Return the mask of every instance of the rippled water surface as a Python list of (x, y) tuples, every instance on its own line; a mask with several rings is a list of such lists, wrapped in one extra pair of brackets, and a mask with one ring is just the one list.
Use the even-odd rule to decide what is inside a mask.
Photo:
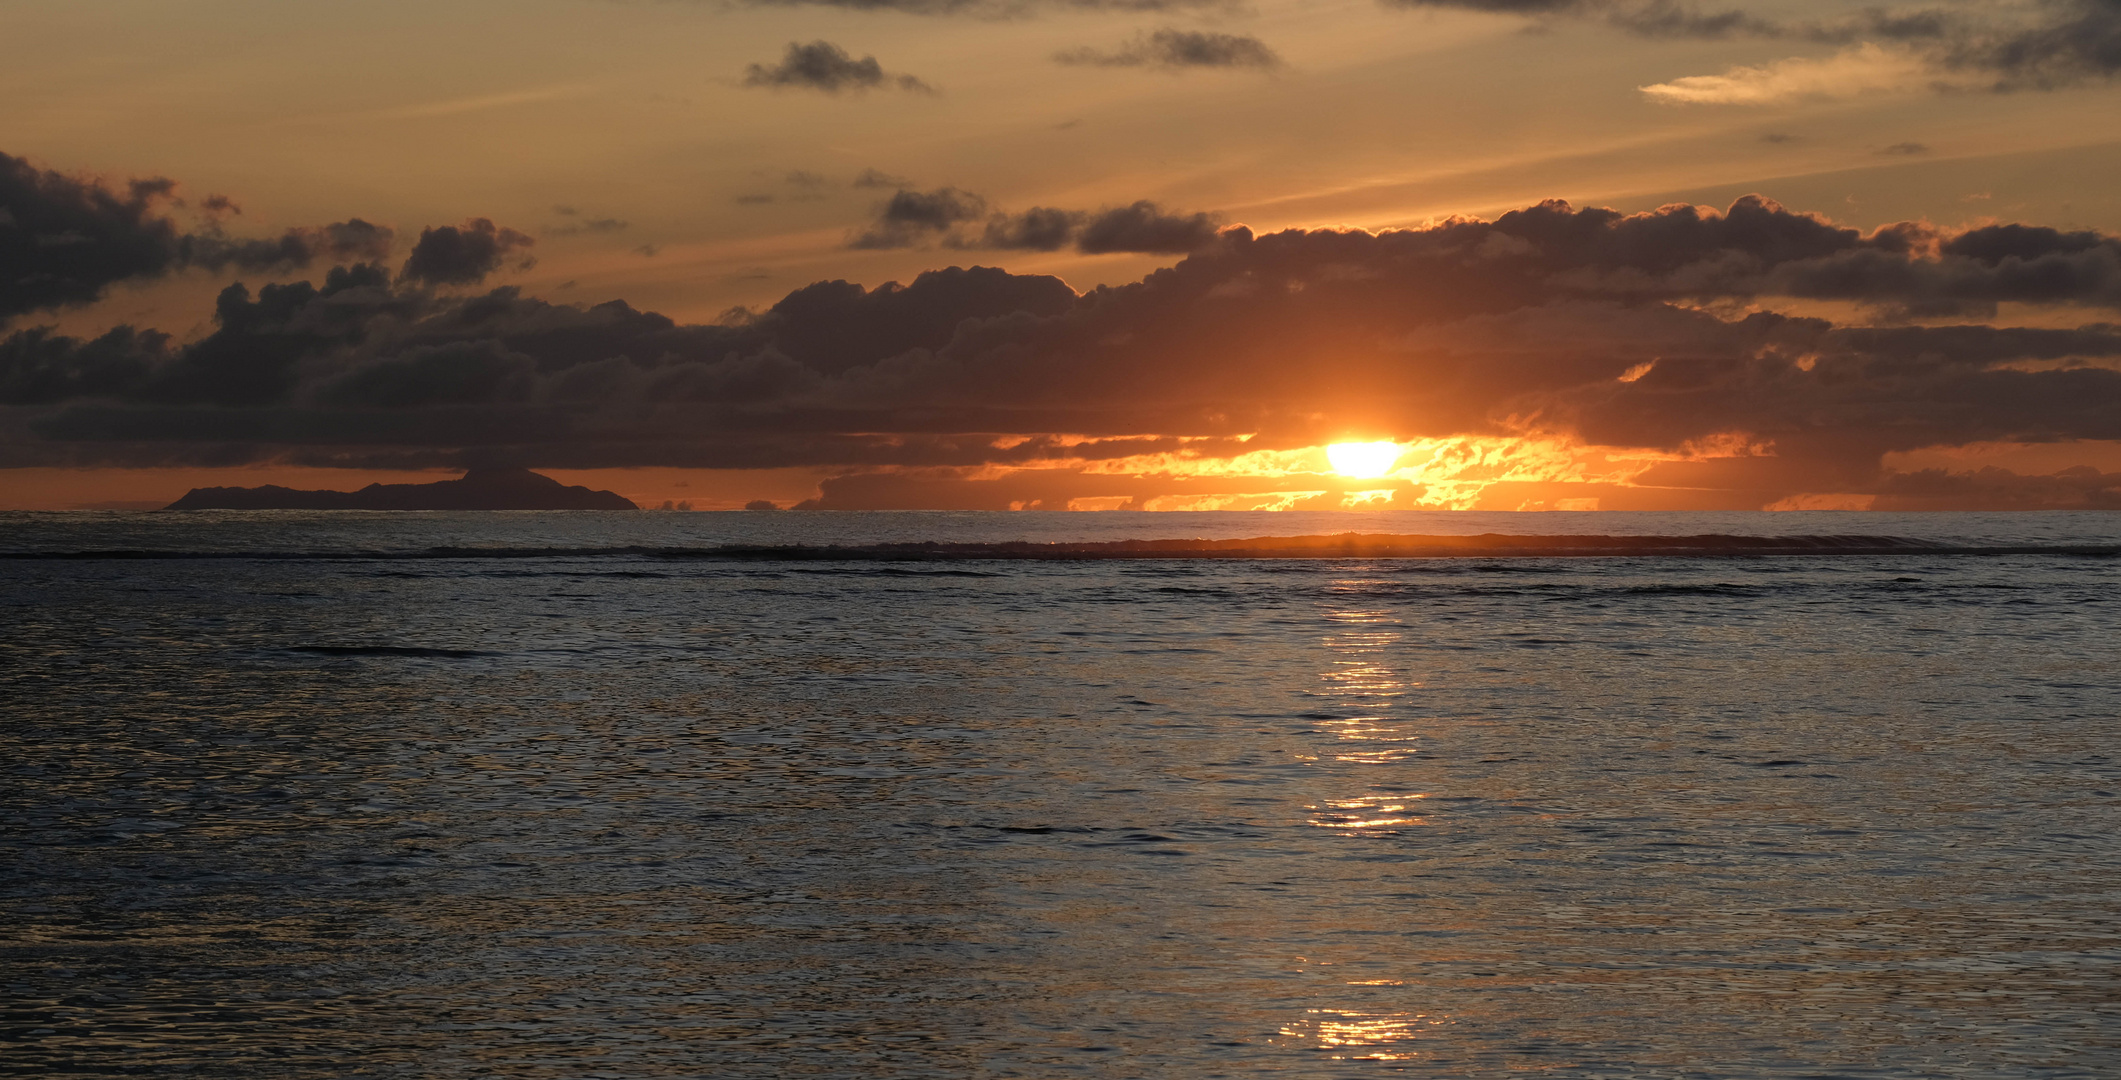
[[(365, 558), (445, 545), (615, 547), (662, 530), (704, 540), (963, 538), (1261, 535), (1351, 527), (1245, 515), (1078, 515), (1050, 525), (1011, 516), (594, 515), (8, 515), (5, 551), (334, 552), (334, 558), (0, 559), (0, 981), (0, 1070), (20, 1074), (348, 1077), (1468, 1077), (1539, 1071), (1594, 1077), (2101, 1077), (2121, 1074), (2121, 560), (2066, 555), (1127, 562), (739, 563), (588, 552), (533, 558)], [(1641, 532), (1822, 532), (2111, 541), (2116, 515), (1931, 515), (1888, 529), (1869, 516), (1535, 515), (1450, 529), (1392, 521), (1390, 531), (1615, 532), (1624, 516)]]

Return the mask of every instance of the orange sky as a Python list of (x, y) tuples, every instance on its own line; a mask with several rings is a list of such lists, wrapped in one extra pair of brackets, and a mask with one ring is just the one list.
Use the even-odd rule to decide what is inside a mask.
[[(177, 237), (266, 240), (355, 219), (390, 230), (389, 244), (280, 262), (183, 254), (92, 282), (91, 294), (0, 303), (0, 509), (160, 505), (196, 485), (348, 486), (446, 476), (468, 462), (505, 459), (650, 503), (1137, 507), (1372, 505), (1514, 508), (2120, 506), (2113, 432), (2096, 419), (2118, 362), (2090, 328), (2120, 322), (2121, 287), (2096, 283), (2121, 225), (2121, 89), (2092, 53), (2055, 52), (2016, 67), (1999, 59), (2012, 38), (2092, 41), (2121, 21), (2108, 4), (1946, 4), (1928, 37), (1831, 0), (1694, 7), (1611, 0), (1531, 5), (1442, 0), (884, 2), (879, 4), (530, 0), (318, 5), (20, 0), (7, 8), (0, 153), (119, 198), (136, 177), (176, 181), (138, 210)], [(1553, 242), (1507, 228), (1461, 259), (1546, 260), (1454, 309), (1414, 313), (1453, 281), (1448, 268), (1410, 272), (1389, 243), (1337, 256), (1322, 229), (1423, 231), (1457, 216), (1490, 219), (1552, 198), (1639, 215), (1676, 202), (1722, 211), (1751, 191), (1862, 237), (1836, 267), (1887, 257), (1934, 284), (1922, 295), (1822, 285), (1825, 262), (1771, 273), (1777, 254), (1738, 233), (1679, 269), (1639, 246), (1562, 260)], [(383, 275), (356, 328), (318, 336), (250, 376), (215, 297), (231, 284), (313, 281), (360, 259)], [(757, 318), (812, 282), (911, 283), (925, 271), (978, 265), (1065, 283), (1077, 307), (1023, 283), (856, 319), (829, 304), (775, 323)], [(473, 273), (421, 276), (410, 263), (425, 231), (476, 219), (517, 240)], [(25, 195), (0, 234), (18, 284), (45, 272), (37, 259), (107, 238), (59, 228), (31, 236)], [(1326, 444), (1388, 438), (1409, 449), (1386, 485), (1352, 487), (1322, 464)], [(80, 375), (103, 360), (76, 346), (120, 326), (169, 334), (160, 351), (137, 348), (130, 384)], [(668, 317), (676, 331), (569, 329), (571, 345), (535, 335), (609, 300)], [(2006, 253), (1952, 238), (2011, 223), (2095, 238)], [(2032, 294), (2005, 262), (2074, 259), (2075, 291)], [(535, 302), (473, 333), (458, 307), (498, 287)], [(1264, 286), (1278, 290), (1272, 323), (1250, 299), (1242, 333), (1201, 308)], [(1169, 443), (1029, 456), (1023, 441), (1124, 437)], [(256, 304), (278, 342), (336, 309), (327, 295), (307, 315)], [(1148, 201), (1153, 213), (1119, 241), (1095, 240), (1105, 214)], [(1926, 246), (1901, 251), (1874, 229), (1920, 222)], [(1745, 318), (1766, 312), (1828, 320), (1777, 329)], [(871, 336), (861, 345), (818, 345), (835, 325)], [(1032, 221), (1060, 222), (1063, 240), (1027, 241)], [(1241, 223), (1259, 243), (1204, 240)], [(743, 340), (685, 328), (762, 327)], [(1143, 238), (1192, 221), (1192, 240)]]

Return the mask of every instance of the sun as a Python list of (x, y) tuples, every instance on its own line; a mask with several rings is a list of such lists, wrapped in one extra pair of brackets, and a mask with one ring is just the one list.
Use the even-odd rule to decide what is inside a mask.
[(1327, 446), (1327, 457), (1334, 471), (1343, 476), (1355, 479), (1372, 479), (1381, 477), (1390, 472), (1405, 449), (1401, 445), (1390, 441), (1338, 443)]

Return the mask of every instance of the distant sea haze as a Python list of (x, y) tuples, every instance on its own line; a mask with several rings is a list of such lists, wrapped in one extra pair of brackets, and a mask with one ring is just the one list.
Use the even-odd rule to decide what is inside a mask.
[(2121, 874), (2121, 697), (2112, 678), (2121, 596), (2115, 514), (725, 513), (208, 511), (0, 514), (8, 723), (0, 726), (0, 937), (7, 1069), (26, 1075), (828, 1077), (1502, 1076), (1535, 1069), (1598, 1077), (2099, 1077), (2121, 1060), (2111, 1001), (2121, 943), (2111, 901)]

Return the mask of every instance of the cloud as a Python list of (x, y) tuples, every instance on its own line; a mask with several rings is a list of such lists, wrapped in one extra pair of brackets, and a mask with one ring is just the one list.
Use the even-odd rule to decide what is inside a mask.
[(221, 229), (219, 218), (242, 212), (229, 198), (216, 195), (201, 201), (208, 220), (202, 230), (186, 232), (159, 208), (175, 203), (176, 182), (165, 178), (134, 179), (120, 193), (99, 182), (35, 168), (25, 160), (0, 153), (0, 322), (33, 311), (87, 304), (100, 299), (111, 285), (126, 281), (152, 279), (189, 267), (249, 271), (304, 270), (322, 261), (339, 263), (386, 258), (392, 248), (393, 230), (357, 218), (322, 226), (292, 228), (271, 239), (232, 238)]
[(1905, 50), (1892, 50), (1866, 43), (1823, 60), (1792, 58), (1765, 65), (1734, 67), (1722, 75), (1685, 77), (1639, 88), (1650, 100), (1667, 104), (1765, 105), (1806, 98), (1835, 99), (1877, 93), (1904, 92), (1925, 88), (1937, 80), (1932, 65), (1919, 55)]
[(864, 168), (851, 182), (855, 188), (909, 188), (914, 186), (912, 181), (874, 168)]
[(156, 211), (171, 189), (164, 180), (134, 185), (121, 195), (98, 183), (35, 168), (25, 160), (0, 153), (0, 233), (0, 320), (35, 310), (94, 302), (113, 283), (165, 274), (181, 263), (181, 234), (174, 222)]
[(153, 371), (166, 362), (171, 352), (169, 335), (121, 327), (92, 340), (82, 341), (58, 335), (48, 328), (33, 328), (17, 333), (0, 342), (0, 402), (35, 405), (77, 398), (112, 397), (144, 383)]
[(770, 68), (754, 63), (747, 67), (743, 83), (747, 86), (775, 88), (805, 88), (836, 94), (844, 90), (859, 92), (888, 87), (914, 92), (933, 93), (935, 89), (913, 75), (888, 75), (872, 55), (856, 60), (842, 48), (823, 39), (805, 44), (791, 41), (780, 63)]
[(1943, 67), (1993, 76), (1999, 89), (2057, 89), (2096, 79), (2110, 79), (2121, 70), (2121, 5), (2111, 0), (2051, 0), (2033, 7), (2043, 16), (2030, 23), (1962, 31), (1947, 38), (1941, 56)]
[[(1384, 232), (1224, 229), (1187, 257), (1134, 283), (1076, 293), (1056, 278), (957, 266), (870, 288), (840, 280), (804, 285), (767, 309), (691, 326), (621, 304), (552, 304), (508, 287), (474, 295), (441, 294), (367, 264), (332, 269), (323, 282), (228, 288), (216, 302), (214, 333), (187, 345), (139, 328), (85, 340), (28, 330), (0, 341), (0, 465), (244, 461), (407, 467), (502, 459), (537, 466), (819, 467), (840, 470), (822, 505), (954, 505), (1085, 499), (1148, 505), (1162, 498), (1304, 500), (1321, 482), (1296, 456), (1354, 430), (1393, 434), (1422, 465), (1395, 490), (1440, 505), (1657, 491), (1751, 507), (1824, 492), (1918, 505), (2090, 505), (2115, 496), (2106, 476), (2013, 479), (1957, 472), (1928, 477), (1887, 467), (1888, 456), (1943, 445), (2121, 440), (2121, 236), (2016, 222), (1953, 230), (1913, 221), (1865, 232), (1752, 195), (1720, 211), (1681, 204), (1638, 215), (1548, 201), (1496, 217)], [(952, 189), (908, 195), (896, 219), (927, 234), (982, 237), (996, 215)], [(1139, 206), (1057, 219), (1077, 240), (1104, 225), (1146, 246), (1176, 221), (1197, 240), (1212, 223)], [(1775, 312), (1790, 297), (1841, 301), (1879, 314), (1872, 326)], [(2039, 327), (1968, 322), (2007, 301), (2043, 306)], [(1907, 313), (1949, 312), (1957, 325), (1894, 324)], [(1001, 227), (1029, 243), (1037, 221), (1029, 210)]]
[(1891, 144), (1880, 149), (1878, 153), (1891, 156), (1912, 156), (1924, 154), (1930, 152), (1930, 147), (1920, 142), (1906, 141), (1898, 143)]
[(1634, 35), (1651, 38), (1684, 39), (1721, 39), (1733, 37), (1775, 36), (1778, 30), (1772, 23), (1739, 10), (1703, 12), (1691, 5), (1660, 0), (1644, 3), (1604, 5), (1604, 19), (1609, 25)]
[(1041, 207), (1036, 207), (1013, 215), (997, 214), (987, 221), (979, 246), (1000, 249), (1058, 250), (1071, 242), (1088, 217), (1084, 212)]
[(1214, 241), (1221, 230), (1216, 216), (1206, 213), (1172, 214), (1147, 200), (1094, 212), (1038, 206), (1018, 213), (989, 213), (986, 198), (951, 187), (927, 192), (901, 190), (883, 205), (871, 225), (851, 240), (850, 247), (871, 249), (900, 248), (937, 243), (949, 247), (1054, 251), (1071, 245), (1084, 254), (1122, 253), (1182, 254), (1197, 250)]
[[(533, 237), (513, 229), (497, 226), (488, 218), (472, 218), (460, 225), (424, 229), (400, 273), (406, 280), (433, 285), (470, 285), (479, 283), (513, 257), (536, 242)], [(515, 259), (515, 268), (526, 269), (535, 262), (527, 255)]]
[(2121, 5), (2111, 0), (2034, 0), (2030, 3), (1895, 10), (1872, 8), (1828, 20), (1780, 20), (1735, 9), (1708, 9), (1678, 0), (1382, 0), (1388, 7), (1443, 8), (1517, 16), (1550, 25), (1566, 20), (1595, 22), (1637, 36), (1660, 38), (1745, 38), (1846, 46), (1842, 52), (1824, 59), (1794, 57), (1766, 65), (1733, 68), (1722, 75), (1689, 76), (1643, 88), (1655, 99), (1668, 102), (1756, 104), (1802, 97), (1844, 97), (1862, 93), (1924, 89), (2054, 90), (2112, 78), (2121, 68)]
[(1871, 509), (1895, 511), (1943, 510), (2010, 510), (2049, 509), (2061, 506), (2109, 510), (2121, 509), (2121, 472), (2103, 472), (2091, 466), (2076, 466), (2048, 475), (2022, 475), (2007, 469), (1989, 466), (1955, 472), (1935, 468), (1890, 474), (1878, 485), (1879, 494), (1868, 504)]
[(179, 257), (182, 264), (216, 270), (233, 269), (242, 271), (303, 270), (318, 262), (343, 263), (388, 258), (394, 242), (394, 230), (356, 218), (326, 226), (291, 228), (274, 239), (237, 239), (224, 236), (217, 227), (180, 238)]
[(1061, 64), (1109, 67), (1153, 67), (1169, 71), (1202, 68), (1273, 70), (1283, 63), (1277, 54), (1255, 37), (1212, 32), (1187, 31), (1165, 28), (1146, 35), (1138, 35), (1117, 50), (1106, 52), (1086, 47), (1059, 52), (1053, 58)]
[(1673, 0), (1383, 0), (1386, 6), (1406, 8), (1440, 8), (1519, 16), (1547, 22), (1568, 18), (1596, 20), (1634, 35), (1657, 38), (1725, 38), (1735, 36), (1777, 36), (1781, 31), (1775, 24), (1738, 10), (1702, 11), (1698, 6)]
[[(1414, 9), (1450, 9), (1522, 17), (1550, 27), (1565, 20), (1589, 21), (1641, 37), (1714, 39), (1739, 38), (1789, 39), (1831, 44), (1847, 44), (1862, 40), (1909, 41), (1943, 39), (1972, 29), (1962, 13), (1939, 9), (1891, 10), (1873, 6), (1836, 19), (1790, 21), (1761, 16), (1738, 8), (1709, 8), (1684, 0), (1381, 0), (1386, 6)], [(2064, 4), (2104, 2), (2100, 0), (2059, 0)]]
[(1219, 227), (1214, 216), (1207, 213), (1171, 214), (1162, 211), (1155, 203), (1143, 200), (1126, 207), (1105, 210), (1092, 217), (1077, 236), (1078, 249), (1087, 254), (1126, 252), (1162, 254), (1180, 254), (1200, 249), (1217, 238)]
[(987, 203), (978, 195), (952, 187), (946, 187), (927, 192), (899, 190), (883, 204), (870, 227), (850, 241), (850, 246), (859, 249), (882, 249), (911, 247), (947, 234), (957, 226), (984, 217)]

